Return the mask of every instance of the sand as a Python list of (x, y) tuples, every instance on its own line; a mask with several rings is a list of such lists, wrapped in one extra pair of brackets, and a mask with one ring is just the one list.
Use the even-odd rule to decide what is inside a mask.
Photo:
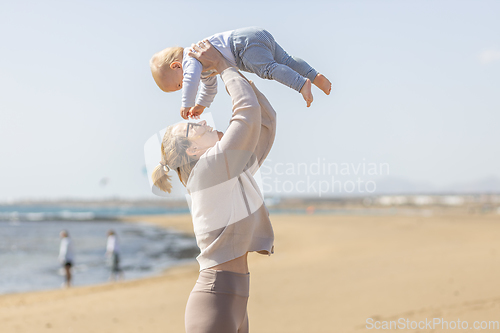
[[(251, 332), (257, 333), (351, 332), (366, 331), (366, 320), (370, 318), (382, 325), (384, 321), (397, 321), (400, 317), (406, 323), (416, 322), (440, 318), (449, 322), (468, 321), (469, 328), (477, 321), (500, 321), (500, 215), (442, 216), (383, 216), (273, 215), (272, 220), (275, 232), (275, 254), (269, 257), (253, 253), (249, 255), (251, 286), (248, 310)], [(57, 332), (93, 333), (108, 332), (126, 333), (184, 332), (184, 307), (198, 274), (198, 264), (194, 263), (169, 270), (162, 276), (127, 282), (69, 289), (0, 296), (0, 333), (20, 332), (24, 333)], [(189, 216), (132, 217), (132, 221), (146, 221), (190, 233), (192, 229)], [(436, 331), (443, 332), (452, 331), (436, 326)], [(408, 333), (422, 330), (408, 328)]]

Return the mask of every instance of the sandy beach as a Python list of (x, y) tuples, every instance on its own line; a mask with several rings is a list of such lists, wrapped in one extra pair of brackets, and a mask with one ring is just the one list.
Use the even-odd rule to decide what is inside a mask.
[[(441, 318), (446, 321), (467, 321), (470, 328), (475, 321), (500, 321), (500, 215), (380, 216), (271, 215), (275, 236), (275, 254), (269, 257), (253, 253), (249, 255), (251, 286), (248, 310), (251, 331), (261, 333), (354, 332), (367, 330), (367, 319), (372, 317), (373, 323), (402, 319), (416, 322)], [(69, 289), (0, 296), (0, 333), (73, 332), (77, 333), (132, 332), (184, 332), (184, 307), (198, 274), (198, 265), (194, 263), (171, 269), (161, 276), (140, 280)], [(152, 216), (132, 217), (127, 220), (148, 222), (190, 233), (192, 229), (190, 215), (180, 216)], [(436, 331), (443, 332), (452, 331), (437, 326)], [(423, 330), (408, 328), (409, 332)]]

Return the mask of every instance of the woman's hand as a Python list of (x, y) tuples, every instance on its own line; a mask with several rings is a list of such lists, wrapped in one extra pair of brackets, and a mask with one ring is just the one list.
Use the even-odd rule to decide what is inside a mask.
[(188, 53), (189, 56), (193, 57), (201, 62), (203, 66), (203, 71), (207, 71), (215, 69), (219, 73), (220, 73), (231, 65), (227, 61), (217, 49), (211, 45), (209, 41), (205, 39), (206, 40), (201, 41), (196, 44), (192, 44), (191, 48)]

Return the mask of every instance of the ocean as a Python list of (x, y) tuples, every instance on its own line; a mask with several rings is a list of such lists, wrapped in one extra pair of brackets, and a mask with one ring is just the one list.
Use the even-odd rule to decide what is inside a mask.
[[(72, 238), (75, 249), (75, 259), (73, 273), (73, 285), (88, 285), (106, 282), (110, 275), (110, 264), (105, 257), (106, 235), (108, 230), (113, 229), (119, 237), (121, 246), (121, 263), (125, 279), (135, 279), (158, 274), (168, 267), (195, 260), (195, 256), (199, 253), (194, 236), (188, 236), (179, 232), (141, 223), (126, 223), (117, 221), (117, 217), (134, 215), (169, 214), (189, 214), (188, 208), (152, 207), (143, 207), (131, 205), (123, 205), (115, 207), (90, 206), (82, 207), (39, 205), (0, 205), (0, 294), (59, 288), (63, 282), (63, 271), (58, 261), (59, 241), (59, 234), (62, 229), (68, 230)], [(392, 209), (384, 210), (367, 208), (354, 210), (344, 209), (271, 209), (271, 214), (296, 214), (363, 215), (426, 214), (426, 210), (404, 209)]]
[[(107, 234), (108, 230), (114, 230), (119, 239), (121, 252), (120, 265), (123, 270), (125, 280), (140, 278), (159, 274), (168, 267), (188, 262), (194, 262), (196, 256), (199, 252), (194, 237), (188, 236), (179, 232), (143, 223), (128, 223), (111, 220), (120, 210), (123, 214), (123, 208), (94, 210), (71, 209), (56, 207), (51, 209), (36, 207), (12, 207), (8, 209), (4, 207), (0, 211), (0, 250), (0, 294), (13, 293), (60, 288), (64, 280), (63, 271), (58, 259), (60, 241), (59, 234), (61, 230), (66, 229), (72, 238), (74, 249), (73, 285), (78, 286), (89, 285), (107, 282), (110, 276), (110, 261), (105, 257)], [(146, 215), (152, 212), (137, 208), (129, 210), (135, 215)], [(156, 208), (153, 213), (180, 213), (172, 210), (166, 211)], [(100, 221), (99, 216), (108, 216)]]

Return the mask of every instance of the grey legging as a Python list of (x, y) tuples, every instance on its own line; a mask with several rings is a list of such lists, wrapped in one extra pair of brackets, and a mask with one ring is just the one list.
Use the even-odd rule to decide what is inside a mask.
[(186, 333), (248, 333), (249, 329), (247, 310), (247, 303), (249, 295), (249, 273), (245, 274), (219, 270), (205, 269), (200, 272), (199, 277), (190, 295), (186, 306), (185, 319)]

